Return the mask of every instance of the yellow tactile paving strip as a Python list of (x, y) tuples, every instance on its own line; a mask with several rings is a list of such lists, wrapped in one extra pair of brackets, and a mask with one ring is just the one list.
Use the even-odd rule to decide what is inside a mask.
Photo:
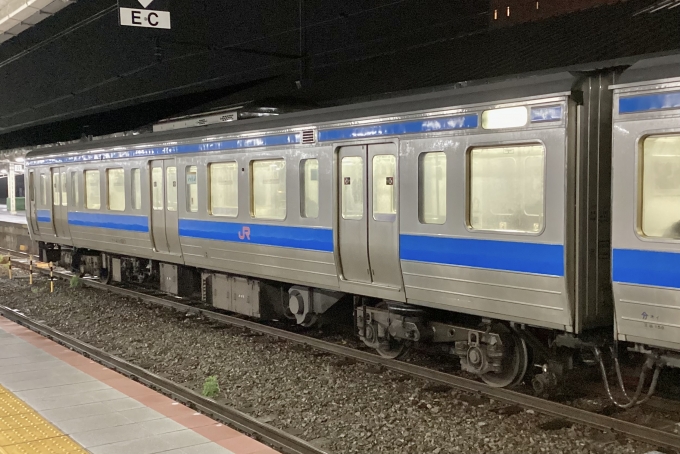
[(26, 404), (0, 385), (0, 454), (37, 454), (88, 453), (84, 449), (53, 426)]

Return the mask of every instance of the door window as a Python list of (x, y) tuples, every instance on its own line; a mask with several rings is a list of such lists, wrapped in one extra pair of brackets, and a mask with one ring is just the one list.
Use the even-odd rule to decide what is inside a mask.
[(152, 170), (152, 206), (153, 210), (158, 211), (164, 209), (163, 180), (163, 171), (162, 167), (153, 167)]
[(167, 211), (173, 212), (177, 211), (177, 171), (176, 167), (166, 167), (166, 183), (167, 205)]
[(71, 188), (72, 200), (73, 206), (77, 208), (79, 204), (79, 200), (78, 179), (78, 173), (72, 170), (71, 175)]
[(61, 205), (63, 206), (67, 206), (68, 204), (68, 194), (67, 175), (65, 171), (64, 171), (62, 172), (61, 173)]
[(52, 176), (53, 176), (53, 182), (52, 180), (53, 190), (53, 205), (57, 207), (60, 203), (60, 192), (61, 190), (60, 185), (60, 181), (59, 172), (54, 172)]
[(197, 166), (189, 166), (186, 170), (186, 182), (187, 212), (198, 212), (198, 195), (197, 172)]
[(35, 202), (35, 183), (34, 172), (30, 172), (29, 175), (29, 186), (30, 194), (29, 198), (30, 202)]
[(40, 178), (41, 186), (40, 190), (41, 194), (40, 193), (41, 199), (41, 205), (46, 207), (47, 203), (47, 196), (49, 189), (49, 185), (47, 181), (47, 175), (41, 173)]
[(131, 178), (132, 182), (131, 189), (131, 193), (132, 209), (137, 210), (141, 209), (142, 194), (141, 187), (141, 173), (139, 168), (135, 168), (131, 170)]
[(364, 206), (364, 172), (363, 157), (354, 156), (352, 157), (346, 157), (342, 158), (341, 169), (342, 179), (341, 183), (342, 187), (341, 195), (342, 199), (342, 215), (343, 219), (354, 220), (360, 220), (363, 218)]
[(375, 155), (373, 158), (373, 179), (372, 183), (373, 189), (373, 219), (380, 221), (393, 221), (397, 212), (397, 203), (395, 195), (396, 173), (396, 157), (393, 155)]

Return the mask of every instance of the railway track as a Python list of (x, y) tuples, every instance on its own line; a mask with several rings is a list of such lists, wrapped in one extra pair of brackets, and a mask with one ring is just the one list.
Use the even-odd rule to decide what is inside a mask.
[[(259, 333), (311, 347), (316, 350), (349, 358), (428, 381), (446, 385), (461, 391), (480, 394), (511, 405), (516, 405), (548, 415), (603, 430), (610, 430), (660, 448), (680, 451), (680, 435), (656, 429), (510, 390), (490, 387), (483, 383), (452, 375), (413, 364), (387, 359), (374, 354), (299, 334), (190, 305), (183, 302), (148, 294), (87, 279), (82, 279), (84, 285), (182, 311), (195, 313), (213, 321), (243, 328)], [(275, 428), (259, 422), (248, 415), (226, 408), (169, 381), (156, 376), (121, 359), (112, 357), (104, 352), (20, 315), (8, 308), (0, 306), (0, 314), (87, 355), (106, 365), (136, 378), (141, 382), (157, 388), (176, 398), (229, 423), (235, 427), (259, 437), (264, 441), (292, 452), (325, 452)], [(304, 447), (286, 447), (288, 440), (285, 436), (303, 444)], [(73, 274), (55, 271), (55, 277), (69, 280)], [(27, 268), (27, 261), (12, 260), (13, 267)], [(21, 253), (0, 249), (17, 256), (25, 256)], [(41, 273), (50, 273), (46, 268), (35, 268)]]

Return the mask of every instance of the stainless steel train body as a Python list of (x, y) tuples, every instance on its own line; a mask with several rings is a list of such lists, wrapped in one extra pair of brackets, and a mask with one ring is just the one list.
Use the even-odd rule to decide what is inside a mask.
[[(573, 337), (613, 323), (610, 269), (610, 177), (612, 93), (608, 88), (615, 75), (609, 71), (591, 74), (560, 73), (507, 80), (425, 94), (201, 129), (92, 142), (29, 154), (27, 159), (28, 219), (32, 237), (39, 241), (194, 268), (204, 272), (264, 279), (327, 292), (327, 306), (346, 294), (446, 311), (455, 321), (455, 313), (475, 316), (489, 326), (495, 321), (548, 329)], [(503, 341), (487, 328), (472, 332), (450, 324), (424, 329), (420, 319), (364, 311), (361, 322), (382, 324), (375, 336), (455, 342), (458, 354), (479, 373), (498, 372), (503, 366), (493, 360), (495, 343)], [(111, 210), (110, 188), (123, 184), (124, 197), (117, 193)], [(243, 308), (236, 310), (251, 315), (259, 311)], [(477, 347), (486, 341), (489, 351)], [(211, 205), (219, 198), (219, 211)]]
[[(615, 303), (615, 332), (617, 339), (638, 344), (638, 350), (645, 351), (650, 347), (680, 351), (680, 231), (680, 151), (680, 58), (673, 56), (642, 61), (628, 69), (614, 87), (613, 174), (612, 266)], [(666, 353), (665, 361), (680, 366), (680, 356)]]

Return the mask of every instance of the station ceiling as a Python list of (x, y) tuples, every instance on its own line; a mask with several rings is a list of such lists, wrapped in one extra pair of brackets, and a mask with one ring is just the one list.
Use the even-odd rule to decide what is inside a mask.
[(658, 1), (632, 0), (616, 6), (606, 6), (547, 20), (499, 29), (489, 29), (489, 3), (483, 0), (346, 0), (340, 3), (320, 0), (221, 0), (171, 1), (172, 30), (120, 27), (116, 0), (80, 0), (0, 45), (0, 149), (77, 139), (82, 135), (98, 135), (136, 128), (167, 117), (251, 101), (264, 105), (307, 107), (332, 104), (390, 92), (430, 87), (469, 80), (677, 49), (680, 44), (680, 8), (648, 8)]

